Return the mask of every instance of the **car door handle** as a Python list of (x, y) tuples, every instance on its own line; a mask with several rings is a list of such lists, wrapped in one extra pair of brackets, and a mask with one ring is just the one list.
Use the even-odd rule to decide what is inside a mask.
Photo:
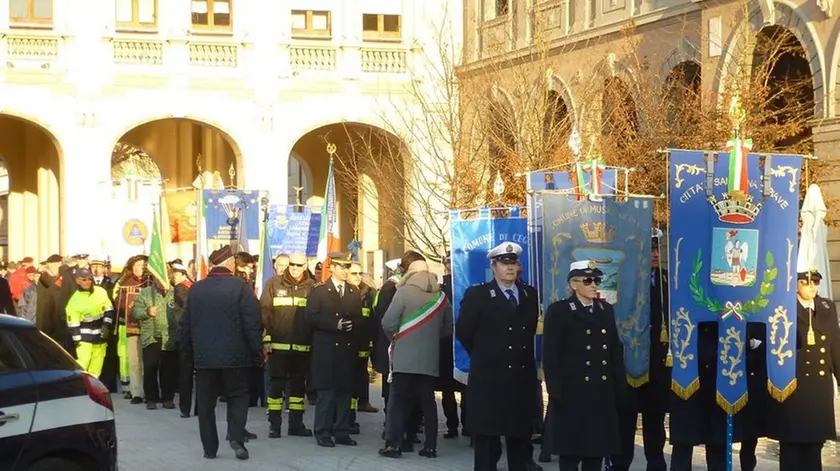
[(8, 414), (8, 415), (0, 413), (0, 424), (3, 424), (10, 421), (17, 420), (20, 418), (19, 414)]

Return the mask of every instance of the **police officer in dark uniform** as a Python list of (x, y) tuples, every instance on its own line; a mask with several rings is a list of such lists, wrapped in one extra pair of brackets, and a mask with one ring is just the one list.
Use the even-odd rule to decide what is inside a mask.
[(665, 427), (665, 417), (671, 385), (671, 369), (666, 364), (669, 337), (668, 330), (668, 272), (660, 267), (661, 242), (663, 235), (662, 230), (654, 229), (652, 233), (650, 303), (649, 321), (650, 343), (649, 371), (648, 382), (638, 387), (629, 389), (627, 408), (623, 410), (620, 417), (621, 453), (610, 458), (612, 471), (629, 471), (634, 455), (638, 413), (642, 415), (642, 428), (645, 458), (647, 463), (646, 471), (667, 471), (667, 466), (664, 455), (664, 447), (666, 438)]
[(359, 338), (354, 329), (362, 323), (362, 304), (358, 289), (346, 282), (351, 263), (351, 253), (331, 253), (330, 258), (332, 276), (325, 282), (311, 289), (305, 311), (306, 319), (313, 330), (311, 378), (313, 386), (317, 393), (314, 431), (319, 447), (333, 447), (337, 444), (354, 446), (358, 443), (350, 437), (350, 408), (357, 381), (356, 368), (358, 362)]
[(505, 242), (487, 252), (487, 257), (490, 261), (494, 277), (492, 281), (468, 288), (465, 293), (454, 333), (471, 358), (466, 412), (468, 424), (474, 441), (474, 470), (479, 471), (491, 471), (496, 469), (496, 464), (501, 454), (501, 437), (505, 437), (509, 471), (525, 471), (530, 461), (528, 456), (529, 442), (533, 428), (533, 406), (537, 377), (534, 353), (534, 339), (538, 321), (539, 309), (536, 290), (532, 287), (517, 281), (517, 262), (522, 249), (517, 243)]
[(289, 388), (289, 418), (288, 435), (310, 437), (313, 433), (302, 423), (305, 405), (305, 385), (304, 378), (309, 367), (309, 356), (311, 348), (310, 332), (306, 323), (305, 312), (309, 291), (316, 284), (305, 272), (307, 260), (304, 254), (297, 253), (290, 256), (289, 264), (284, 272), (273, 277), (267, 282), (260, 299), (263, 325), (267, 331), (263, 340), (264, 350), (268, 355), (267, 365), (269, 380), (269, 390), (267, 404), (270, 426), (269, 438), (277, 438), (281, 436), (283, 398), (287, 381)]
[(551, 451), (559, 456), (559, 471), (577, 471), (579, 463), (581, 471), (600, 471), (603, 458), (619, 453), (621, 446), (619, 432), (619, 410), (626, 406), (628, 395), (623, 356), (623, 347), (619, 338), (612, 305), (596, 298), (603, 274), (591, 260), (572, 262), (567, 279), (573, 295), (549, 306), (545, 315), (543, 335), (543, 369), (551, 403), (549, 419), (551, 423)]
[(835, 440), (834, 383), (832, 379), (840, 367), (840, 329), (834, 301), (817, 296), (817, 290), (823, 276), (815, 269), (807, 270), (800, 269), (798, 274), (797, 299), (796, 379), (798, 387), (783, 403), (773, 403), (773, 412), (769, 414), (771, 437), (780, 441), (780, 471), (816, 471), (822, 469), (821, 453), (825, 440)]

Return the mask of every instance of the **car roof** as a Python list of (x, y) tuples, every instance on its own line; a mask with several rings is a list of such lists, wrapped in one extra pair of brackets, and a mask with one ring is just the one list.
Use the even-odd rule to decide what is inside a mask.
[(9, 328), (35, 328), (34, 324), (27, 320), (22, 318), (17, 317), (4, 314), (0, 314), (0, 327)]

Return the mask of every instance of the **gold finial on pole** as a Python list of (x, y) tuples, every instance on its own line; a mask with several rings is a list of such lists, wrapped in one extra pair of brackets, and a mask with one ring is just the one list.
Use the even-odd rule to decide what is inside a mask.
[(335, 144), (333, 143), (327, 143), (326, 150), (330, 156), (331, 160), (332, 159), (337, 149)]
[(497, 174), (495, 179), (493, 188), (493, 192), (500, 201), (505, 189), (505, 186), (500, 173), (500, 170), (497, 170)]
[(231, 163), (228, 173), (230, 177), (231, 186), (235, 188), (237, 187), (236, 182), (236, 170), (234, 164), (235, 163)]
[(746, 121), (746, 111), (741, 107), (739, 93), (736, 91), (730, 102), (729, 115), (733, 122), (733, 130), (735, 138), (740, 138), (741, 126)]
[(198, 153), (195, 161), (197, 169), (199, 173), (202, 173), (203, 169), (202, 167), (203, 163), (203, 157), (201, 153)]
[(293, 187), (293, 188), (296, 193), (296, 206), (302, 206), (301, 196), (301, 192), (302, 192), (304, 188), (302, 187)]

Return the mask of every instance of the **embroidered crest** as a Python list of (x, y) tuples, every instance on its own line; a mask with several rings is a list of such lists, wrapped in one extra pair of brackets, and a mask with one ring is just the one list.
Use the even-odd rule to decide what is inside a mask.
[(588, 267), (590, 270), (594, 270), (596, 267), (596, 265), (594, 261), (589, 261), (588, 266)]
[(513, 246), (510, 244), (508, 244), (506, 248), (506, 252), (508, 253), (512, 253), (514, 250)]
[(830, 309), (830, 305), (827, 301), (823, 300), (821, 302), (824, 308), (829, 309)]
[(577, 310), (576, 309), (576, 306), (574, 302), (570, 302), (569, 305), (570, 305), (570, 309), (573, 311)]
[(490, 293), (491, 298), (495, 298), (496, 297), (496, 293), (495, 290), (492, 289), (491, 288)]

